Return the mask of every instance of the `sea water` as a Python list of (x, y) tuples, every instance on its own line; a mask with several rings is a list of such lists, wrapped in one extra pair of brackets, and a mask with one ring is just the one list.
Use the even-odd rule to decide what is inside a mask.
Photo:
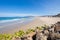
[(31, 17), (0, 17), (0, 28), (2, 28), (6, 25), (9, 25), (15, 23), (25, 23), (34, 19)]

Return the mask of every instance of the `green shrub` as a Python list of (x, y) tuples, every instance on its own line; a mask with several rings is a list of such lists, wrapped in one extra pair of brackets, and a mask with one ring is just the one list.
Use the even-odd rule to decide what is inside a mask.
[(0, 35), (0, 40), (2, 40), (3, 39), (3, 35), (1, 33)]
[(5, 40), (11, 40), (12, 39), (12, 35), (10, 34), (3, 34)]
[(48, 27), (49, 26), (45, 24), (44, 27)]
[(8, 34), (0, 34), (0, 40), (12, 40), (12, 35)]
[(22, 30), (20, 30), (20, 31), (15, 33), (14, 36), (17, 37), (21, 37), (26, 33)]
[(40, 27), (36, 27), (37, 29), (42, 30), (44, 28)]
[(34, 29), (28, 29), (26, 32), (26, 34), (28, 34), (32, 32), (36, 32), (35, 31)]

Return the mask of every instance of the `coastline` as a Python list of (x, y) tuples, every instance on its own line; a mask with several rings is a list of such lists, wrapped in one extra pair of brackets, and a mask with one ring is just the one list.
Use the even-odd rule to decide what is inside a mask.
[(27, 24), (33, 20), (35, 19), (33, 18), (29, 19), (25, 19), (21, 20), (23, 19), (14, 21), (4, 23), (3, 22), (1, 26), (0, 24), (0, 34), (9, 33), (11, 34), (15, 32), (21, 28), (21, 26), (23, 26)]
[[(60, 21), (60, 18), (56, 18), (56, 17), (54, 18), (54, 17), (35, 17), (35, 19), (26, 23), (17, 23), (21, 21), (16, 22), (16, 24), (7, 25), (8, 26), (1, 30), (0, 28), (0, 33), (3, 33), (4, 34), (4, 33), (9, 33), (12, 34), (20, 30), (23, 30), (26, 31), (27, 29), (29, 29), (29, 28), (34, 28), (38, 26), (41, 26), (45, 24), (47, 24), (50, 25), (53, 24), (57, 22)], [(8, 27), (9, 26), (9, 27)]]

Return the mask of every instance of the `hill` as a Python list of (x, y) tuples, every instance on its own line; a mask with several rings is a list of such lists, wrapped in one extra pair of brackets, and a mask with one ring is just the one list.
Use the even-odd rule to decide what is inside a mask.
[(52, 16), (55, 17), (60, 17), (60, 12), (59, 14)]

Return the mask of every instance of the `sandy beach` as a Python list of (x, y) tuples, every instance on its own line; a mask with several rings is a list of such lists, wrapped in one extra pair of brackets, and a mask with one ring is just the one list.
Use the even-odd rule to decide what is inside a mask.
[[(50, 25), (55, 23), (59, 21), (60, 21), (60, 17), (35, 17), (35, 19), (27, 23), (19, 24), (21, 23), (16, 22), (15, 24), (7, 25), (7, 27), (5, 28), (0, 29), (0, 33), (14, 33), (20, 30), (24, 30), (25, 31), (30, 28), (34, 28), (38, 26), (41, 26), (45, 24)], [(4, 30), (3, 31), (3, 29), (4, 29)]]

